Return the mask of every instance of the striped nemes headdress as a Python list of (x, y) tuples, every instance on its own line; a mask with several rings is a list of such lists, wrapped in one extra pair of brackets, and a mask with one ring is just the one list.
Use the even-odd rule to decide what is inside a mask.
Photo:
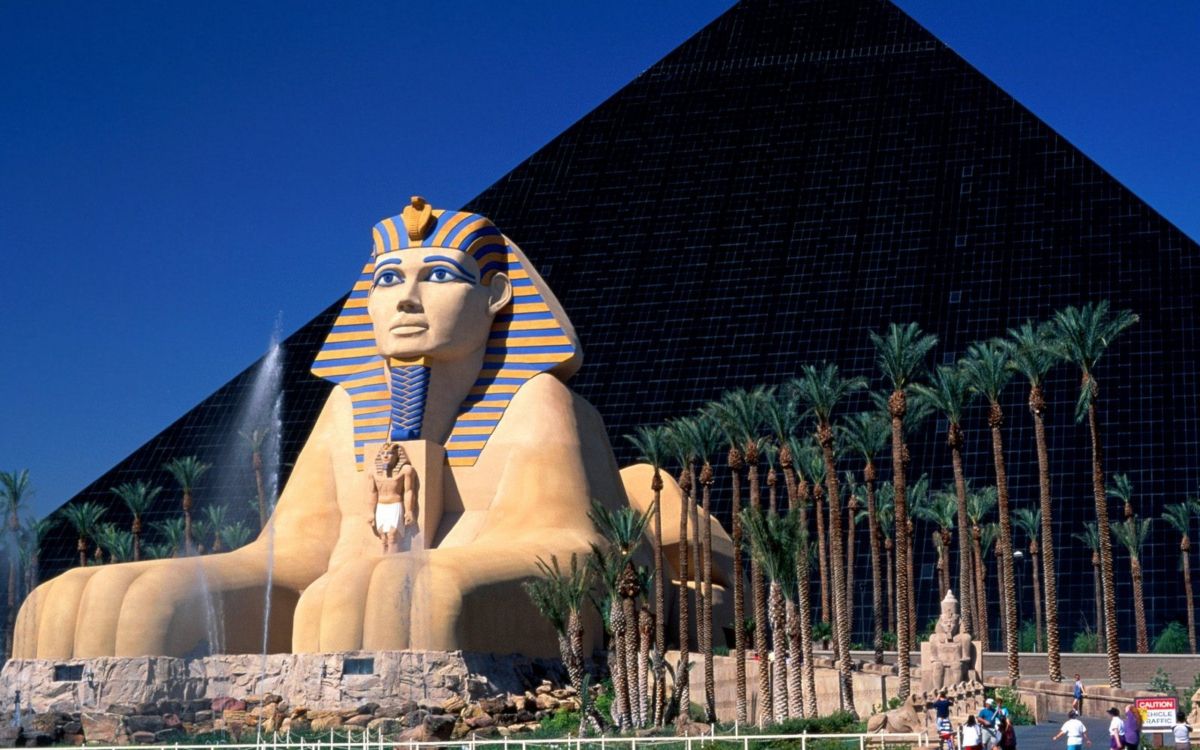
[(312, 367), (312, 373), (345, 388), (353, 403), (355, 452), (358, 470), (362, 470), (366, 446), (387, 441), (394, 432), (392, 422), (404, 418), (393, 406), (409, 397), (395, 373), (414, 363), (389, 362), (377, 351), (367, 306), (377, 255), (417, 247), (453, 249), (473, 256), (481, 269), (481, 284), (488, 284), (495, 273), (504, 273), (512, 282), (513, 300), (495, 316), (489, 336), (482, 369), (466, 400), (460, 405), (459, 414), (445, 446), (450, 466), (472, 466), (501, 420), (512, 397), (529, 378), (547, 371), (566, 381), (579, 367), (583, 360), (577, 337), (561, 306), (519, 248), (507, 238), (486, 218), (477, 214), (434, 209), (423, 199), (415, 196), (401, 214), (380, 221), (373, 229), (373, 249)]

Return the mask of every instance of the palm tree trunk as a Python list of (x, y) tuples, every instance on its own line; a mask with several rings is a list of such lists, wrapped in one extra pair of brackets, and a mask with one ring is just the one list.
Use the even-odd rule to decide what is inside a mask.
[(788, 719), (788, 709), (787, 656), (788, 652), (785, 625), (784, 596), (778, 581), (771, 581), (769, 588), (769, 616), (772, 638), (772, 659), (771, 663), (774, 718), (777, 723)]
[(825, 513), (822, 501), (826, 491), (818, 483), (814, 482), (813, 491), (813, 506), (817, 535), (818, 571), (820, 591), (820, 621), (832, 624), (832, 613), (830, 603), (830, 597), (826, 531), (825, 526)]
[(701, 538), (701, 552), (703, 572), (703, 609), (701, 613), (703, 661), (705, 693), (704, 697), (706, 721), (710, 724), (716, 722), (712, 598), (712, 548), (711, 487), (713, 483), (712, 466), (706, 462), (701, 472), (701, 483), (703, 487), (703, 510), (704, 526)]
[(884, 538), (884, 543), (886, 558), (886, 576), (885, 574), (888, 626), (888, 630), (894, 635), (898, 634), (896, 615), (895, 577), (896, 573), (892, 550), (894, 546), (893, 539)]
[(989, 648), (989, 628), (987, 606), (985, 571), (985, 564), (982, 554), (980, 527), (973, 525), (972, 532), (973, 547), (972, 562), (975, 578), (974, 586), (976, 598), (976, 609), (977, 619), (976, 623), (978, 630), (976, 636), (980, 643), (981, 652), (987, 652)]
[(913, 544), (914, 536), (914, 528), (913, 521), (910, 515), (907, 530), (908, 547), (906, 563), (908, 586), (908, 593), (907, 598), (909, 615), (909, 643), (919, 649), (917, 636), (919, 621), (915, 598), (915, 593), (917, 586), (914, 570), (915, 557)]
[(692, 503), (690, 472), (685, 468), (679, 477), (683, 504), (680, 510), (680, 528), (678, 549), (679, 615), (679, 661), (675, 677), (676, 681), (675, 692), (678, 699), (678, 715), (681, 720), (686, 720), (690, 706), (690, 690), (688, 668), (690, 657), (690, 647), (689, 638), (690, 624), (688, 595), (690, 546), (688, 524), (690, 513), (689, 507)]
[(931, 539), (935, 546), (935, 550), (937, 554), (937, 577), (939, 589), (938, 602), (944, 600), (949, 589), (949, 578), (948, 547), (943, 542), (940, 530), (932, 532)]
[(660, 470), (656, 467), (653, 475), (651, 487), (654, 493), (653, 536), (652, 540), (654, 560), (654, 609), (655, 623), (654, 646), (654, 694), (655, 700), (653, 722), (657, 727), (662, 725), (665, 708), (665, 667), (666, 633), (665, 564), (662, 541), (661, 492), (663, 485)]
[[(765, 660), (769, 651), (767, 641), (768, 633), (766, 597), (766, 588), (763, 572), (757, 562), (751, 556), (751, 574), (753, 607), (755, 623), (754, 644), (756, 656), (759, 661), (759, 687), (758, 722), (759, 726), (765, 726), (771, 723), (772, 702), (769, 663)], [(759, 484), (757, 446), (752, 443), (746, 445), (745, 450), (751, 507), (762, 509), (760, 482)]]
[(1188, 535), (1182, 535), (1180, 547), (1187, 615), (1187, 621), (1190, 653), (1197, 653), (1195, 618), (1189, 559), (1190, 541)]
[(733, 551), (733, 587), (735, 640), (736, 722), (744, 726), (747, 722), (745, 650), (744, 603), (742, 551), (741, 499), (740, 472), (744, 464), (741, 452), (736, 446), (729, 449), (728, 461), (731, 472), (732, 505), (731, 539)]
[(1034, 417), (1035, 435), (1038, 463), (1041, 519), (1042, 557), (1042, 574), (1044, 588), (1046, 644), (1049, 676), (1052, 681), (1063, 681), (1061, 664), (1055, 553), (1053, 539), (1053, 509), (1044, 421), (1045, 402), (1040, 385), (1030, 389), (1029, 404)]
[(868, 529), (872, 576), (873, 635), (874, 663), (883, 664), (883, 588), (881, 564), (881, 555), (878, 522), (876, 516), (876, 499), (874, 483), (876, 477), (874, 463), (869, 461), (864, 469), (863, 473), (868, 505)]
[(571, 610), (568, 615), (567, 624), (568, 650), (566, 667), (573, 687), (578, 695), (582, 696), (584, 671), (584, 630), (582, 618), (577, 610)]
[(255, 476), (259, 515), (260, 517), (260, 529), (265, 528), (268, 516), (264, 477), (264, 469), (261, 451), (255, 449), (252, 453), (252, 463)]
[(1031, 543), (1031, 554), (1032, 560), (1031, 573), (1035, 615), (1035, 640), (1036, 650), (1040, 653), (1043, 648), (1044, 641), (1043, 636), (1043, 620), (1041, 588), (1040, 584), (1037, 545)]
[(608, 662), (614, 688), (614, 700), (612, 705), (615, 716), (613, 718), (619, 729), (624, 730), (630, 728), (630, 705), (623, 665), (623, 645), (627, 632), (627, 627), (624, 617), (623, 606), (619, 596), (614, 591), (609, 608), (609, 621), (612, 634), (609, 650)]
[[(7, 621), (5, 633), (5, 656), (11, 656), (14, 637), (18, 594), (19, 554), (12, 554), (9, 560), (7, 600)], [(18, 533), (20, 529), (20, 521), (16, 514), (16, 501), (13, 500), (13, 511), (8, 522), (10, 533), (10, 540), (13, 551), (17, 550), (19, 543)]]
[(967, 509), (966, 481), (963, 467), (962, 450), (964, 438), (961, 427), (958, 423), (952, 423), (949, 428), (947, 441), (951, 449), (954, 481), (957, 501), (958, 580), (959, 598), (963, 603), (961, 611), (964, 632), (977, 637), (977, 617), (973, 587), (973, 578), (972, 560)]
[(1100, 563), (1098, 552), (1093, 552), (1092, 558), (1096, 627), (1098, 636), (1097, 641), (1097, 648), (1100, 653), (1106, 651), (1106, 633), (1102, 591)]
[(1003, 415), (999, 404), (992, 403), (989, 415), (989, 421), (992, 437), (993, 457), (997, 483), (1000, 534), (998, 543), (1002, 552), (1001, 565), (1004, 583), (1003, 588), (1003, 620), (1005, 624), (1005, 642), (1008, 659), (1008, 679), (1015, 683), (1020, 674), (1018, 633), (1019, 625), (1016, 621), (1016, 589), (1013, 565), (1011, 519), (1006, 469), (1003, 454), (1003, 445), (1000, 427), (1003, 421)]
[(654, 634), (654, 617), (644, 605), (639, 610), (639, 624), (638, 629), (639, 635), (637, 659), (637, 673), (638, 714), (640, 726), (646, 727), (652, 720), (648, 697), (648, 672), (650, 660), (650, 650)]
[(1089, 431), (1091, 439), (1093, 491), (1097, 517), (1097, 527), (1100, 558), (1102, 596), (1105, 613), (1105, 637), (1108, 662), (1109, 687), (1120, 688), (1122, 683), (1117, 623), (1115, 593), (1110, 529), (1102, 464), (1101, 443), (1095, 402), (1098, 390), (1094, 378), (1083, 385), (1092, 388), (1092, 398), (1088, 408)]
[(857, 717), (853, 695), (853, 681), (849, 649), (850, 639), (850, 624), (847, 612), (847, 592), (844, 567), (840, 564), (846, 554), (843, 547), (840, 490), (834, 460), (832, 427), (827, 423), (818, 424), (817, 438), (822, 450), (826, 472), (826, 486), (829, 503), (830, 561), (839, 563), (832, 568), (832, 584), (834, 615), (833, 627), (835, 656), (835, 663), (839, 672), (840, 700), (842, 709)]
[(994, 542), (993, 551), (993, 555), (996, 565), (995, 573), (998, 584), (998, 588), (1001, 593), (999, 604), (1000, 604), (1000, 621), (999, 625), (1000, 641), (1001, 644), (1007, 644), (1008, 623), (1005, 615), (1003, 597), (1003, 593), (1005, 586), (1004, 568), (1002, 562), (1003, 555)]
[(802, 546), (797, 555), (797, 612), (799, 640), (799, 648), (793, 645), (791, 653), (800, 673), (800, 685), (796, 694), (801, 696), (803, 701), (801, 715), (814, 718), (817, 714), (815, 686), (815, 671), (813, 661), (812, 620), (812, 591), (810, 577), (810, 570), (807, 501), (810, 495), (808, 484), (802, 478), (797, 481), (792, 507), (798, 509), (801, 527), (803, 531)]
[(846, 615), (848, 622), (847, 628), (852, 641), (854, 630), (854, 565), (856, 561), (856, 550), (855, 545), (856, 527), (855, 518), (859, 506), (853, 495), (847, 506), (845, 575), (846, 579), (846, 594), (847, 600)]
[(802, 636), (799, 615), (796, 604), (791, 598), (785, 598), (784, 602), (786, 626), (788, 637), (788, 654), (786, 662), (787, 696), (787, 714), (789, 719), (804, 718), (803, 693), (801, 671)]
[(691, 472), (693, 491), (693, 501), (689, 503), (690, 525), (693, 530), (690, 543), (690, 552), (691, 556), (690, 565), (692, 588), (694, 592), (694, 606), (697, 636), (697, 647), (702, 658), (705, 652), (704, 627), (704, 616), (707, 611), (707, 604), (704, 597), (703, 586), (703, 576), (701, 558), (702, 535), (699, 519), (700, 509), (699, 505), (695, 500), (695, 494), (700, 488), (694, 467)]
[(140, 561), (140, 539), (142, 527), (140, 515), (134, 515), (131, 527), (132, 545), (133, 561)]
[(622, 606), (626, 628), (626, 636), (623, 640), (622, 647), (622, 655), (623, 661), (622, 670), (625, 676), (626, 688), (629, 698), (630, 711), (629, 715), (630, 721), (635, 727), (644, 727), (644, 716), (640, 711), (640, 705), (638, 701), (640, 692), (637, 682), (639, 674), (638, 660), (639, 638), (639, 620), (634, 599), (630, 597), (622, 597)]
[[(895, 529), (896, 579), (897, 602), (907, 602), (910, 582), (907, 574), (908, 552), (909, 548), (907, 523), (908, 517), (905, 456), (906, 450), (903, 431), (903, 420), (906, 410), (906, 396), (903, 390), (895, 390), (889, 398), (889, 413), (891, 418)], [(909, 611), (906, 607), (897, 607), (898, 696), (905, 700), (911, 692), (911, 674), (910, 655), (912, 646)]]
[(184, 556), (190, 556), (194, 549), (192, 537), (192, 523), (191, 512), (193, 504), (193, 499), (190, 489), (184, 488), (183, 495), (182, 505), (184, 517)]
[(1136, 638), (1136, 647), (1137, 653), (1144, 654), (1149, 652), (1146, 618), (1145, 613), (1142, 568), (1139, 557), (1131, 555), (1130, 567), (1134, 599)]
[(79, 557), (79, 567), (87, 567), (87, 540), (81, 535), (80, 535), (77, 542), (77, 549)]

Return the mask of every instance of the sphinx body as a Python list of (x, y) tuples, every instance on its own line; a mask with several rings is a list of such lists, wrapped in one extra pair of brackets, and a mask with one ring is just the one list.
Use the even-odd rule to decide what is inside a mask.
[[(519, 584), (537, 574), (536, 559), (584, 554), (597, 539), (588, 515), (591, 498), (613, 507), (628, 502), (602, 422), (594, 409), (564, 386), (580, 362), (579, 345), (561, 307), (519, 249), (482, 216), (433, 210), (417, 197), (402, 214), (377, 224), (374, 249), (313, 371), (335, 383), (261, 537), (241, 549), (224, 554), (73, 569), (38, 587), (20, 609), (13, 655), (28, 658), (158, 655), (187, 655), (203, 645), (213, 610), (224, 626), (223, 651), (258, 652), (265, 636), (271, 652), (419, 649), (521, 652), (533, 656), (553, 656), (557, 642)], [(381, 443), (400, 444), (420, 477), (415, 520), (405, 508), (403, 527), (419, 526), (420, 551), (383, 550), (376, 532), (378, 489), (370, 464)], [(272, 600), (269, 622), (262, 606), (269, 580)], [(413, 408), (412, 381), (423, 395)]]

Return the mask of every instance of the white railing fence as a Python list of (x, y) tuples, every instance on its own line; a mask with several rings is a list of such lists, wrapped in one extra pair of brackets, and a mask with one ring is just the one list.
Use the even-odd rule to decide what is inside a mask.
[[(498, 738), (476, 739), (472, 736), (450, 741), (393, 741), (367, 731), (340, 739), (331, 731), (329, 739), (309, 740), (276, 734), (249, 743), (209, 744), (150, 744), (133, 746), (147, 750), (213, 750), (218, 747), (227, 750), (574, 750), (638, 750), (645, 747), (654, 750), (755, 750), (766, 745), (789, 743), (797, 750), (809, 750), (809, 743), (816, 743), (821, 750), (883, 750), (887, 748), (914, 748), (927, 747), (931, 744), (928, 733), (884, 734), (803, 734), (707, 735), (683, 737), (632, 737), (628, 736), (542, 739)], [(90, 750), (129, 750), (129, 746), (89, 746)]]

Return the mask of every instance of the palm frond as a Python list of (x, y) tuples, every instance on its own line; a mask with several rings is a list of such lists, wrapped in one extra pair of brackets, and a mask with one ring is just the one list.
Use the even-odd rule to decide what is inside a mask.
[(1138, 321), (1138, 316), (1128, 310), (1111, 311), (1107, 299), (1077, 307), (1070, 306), (1056, 312), (1048, 327), (1048, 348), (1057, 356), (1076, 365), (1084, 375), (1076, 405), (1076, 420), (1081, 421), (1086, 416), (1095, 392), (1092, 376), (1095, 366), (1117, 335)]
[(615, 511), (609, 509), (598, 501), (593, 500), (589, 516), (598, 531), (622, 556), (626, 558), (634, 552), (642, 539), (654, 510), (653, 506), (644, 514), (629, 506), (624, 506)]
[(632, 445), (638, 453), (638, 460), (648, 464), (657, 469), (661, 469), (669, 458), (671, 454), (669, 449), (666, 428), (662, 426), (638, 426), (633, 434), (628, 434), (623, 437)]
[(173, 459), (162, 466), (176, 479), (182, 490), (189, 491), (195, 487), (201, 477), (211, 468), (211, 464), (205, 463), (195, 456), (188, 456)]
[(1121, 522), (1112, 524), (1110, 528), (1114, 536), (1126, 549), (1131, 557), (1140, 558), (1144, 544), (1149, 534), (1153, 519), (1145, 518), (1131, 518)]
[(219, 533), (222, 544), (227, 551), (231, 551), (239, 548), (247, 544), (252, 535), (252, 530), (242, 521), (220, 527)]
[(111, 493), (119, 497), (134, 516), (141, 516), (148, 510), (162, 490), (160, 486), (152, 486), (144, 480), (139, 480), (135, 482), (126, 482), (110, 489)]
[(1020, 326), (1008, 330), (1008, 337), (999, 342), (1008, 350), (1009, 358), (1008, 365), (1012, 370), (1025, 376), (1031, 386), (1040, 386), (1044, 377), (1051, 368), (1060, 361), (1053, 348), (1050, 324), (1034, 325), (1032, 321), (1027, 321)]
[(891, 384), (893, 391), (906, 389), (921, 363), (937, 343), (937, 337), (931, 334), (925, 334), (915, 322), (902, 325), (893, 323), (882, 333), (870, 332), (870, 338), (875, 347), (878, 367)]
[(856, 413), (842, 420), (835, 428), (839, 442), (860, 455), (864, 460), (871, 461), (874, 457), (885, 449), (891, 437), (890, 424), (877, 409)]
[(791, 380), (784, 388), (795, 396), (800, 406), (805, 410), (803, 416), (809, 416), (816, 420), (818, 424), (828, 424), (837, 405), (854, 392), (867, 388), (867, 380), (862, 377), (842, 377), (836, 364), (826, 363), (820, 366), (804, 365), (801, 369), (801, 377)]
[(1026, 534), (1033, 543), (1037, 543), (1041, 530), (1041, 524), (1042, 516), (1040, 507), (1022, 508), (1014, 510), (1012, 516), (1014, 524)]
[(964, 372), (960, 366), (940, 365), (928, 375), (928, 383), (913, 382), (912, 388), (919, 400), (924, 402), (947, 418), (952, 424), (961, 422), (963, 409), (974, 397)]
[(1009, 368), (1010, 357), (1007, 348), (997, 340), (973, 343), (968, 347), (967, 354), (961, 361), (964, 376), (971, 391), (982, 395), (993, 404), (999, 402), (1000, 394), (1011, 381), (1014, 372)]

